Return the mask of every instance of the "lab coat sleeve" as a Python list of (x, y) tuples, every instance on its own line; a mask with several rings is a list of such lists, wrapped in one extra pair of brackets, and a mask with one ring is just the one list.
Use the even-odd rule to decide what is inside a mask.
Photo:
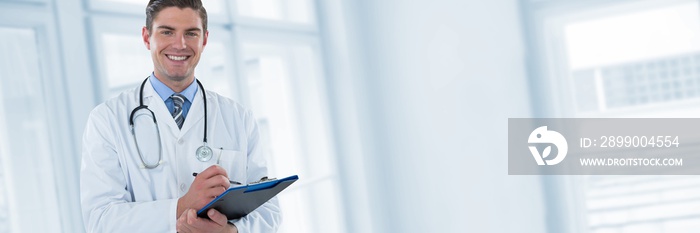
[[(270, 200), (257, 209), (241, 219), (232, 221), (241, 233), (256, 232), (276, 232), (281, 224), (282, 217), (277, 197)], [(247, 111), (244, 117), (248, 142), (247, 154), (248, 158), (247, 170), (248, 174), (248, 183), (256, 181), (265, 176), (269, 176), (265, 158), (259, 141), (260, 138), (256, 121), (251, 113)]]
[(80, 180), (81, 205), (84, 223), (87, 232), (175, 232), (177, 199), (172, 199), (143, 202), (133, 202), (133, 197), (127, 189), (126, 177), (121, 167), (121, 163), (115, 146), (116, 144), (115, 129), (111, 127), (109, 114), (110, 110), (102, 105), (91, 111), (83, 137), (82, 160)]

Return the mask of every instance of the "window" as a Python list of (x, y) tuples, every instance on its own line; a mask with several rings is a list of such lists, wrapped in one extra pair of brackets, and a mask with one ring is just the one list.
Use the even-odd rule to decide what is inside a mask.
[[(0, 151), (0, 199), (0, 232), (59, 232), (61, 227), (58, 203), (56, 195), (41, 195), (45, 193), (56, 193), (57, 187), (53, 179), (54, 175), (52, 149), (50, 142), (49, 122), (53, 113), (47, 112), (47, 107), (44, 101), (49, 96), (44, 96), (42, 74), (45, 70), (40, 63), (41, 58), (37, 44), (37, 32), (31, 28), (12, 28), (0, 26), (0, 31), (7, 43), (0, 44), (0, 48), (5, 55), (0, 60), (0, 117)], [(41, 224), (37, 224), (36, 219), (38, 215), (42, 216)]]
[(109, 88), (109, 96), (113, 97), (126, 90), (134, 87), (136, 83), (139, 83), (152, 72), (152, 62), (150, 59), (150, 54), (145, 49), (140, 36), (130, 36), (110, 33), (101, 35), (102, 47), (105, 53), (106, 77), (107, 85)]
[(303, 178), (288, 191), (280, 194), (280, 198), (285, 220), (280, 232), (343, 232), (340, 223), (338, 179), (332, 156), (333, 152), (329, 138), (327, 114), (321, 69), (318, 56), (318, 50), (313, 44), (313, 40), (310, 37), (308, 43), (295, 44), (270, 42), (266, 43), (261, 39), (243, 40), (244, 71), (252, 104), (253, 111), (257, 116), (263, 142), (270, 146), (268, 153), (272, 157), (271, 170), (277, 175), (298, 174)]
[(671, 232), (675, 233), (684, 232), (694, 232), (700, 226), (700, 179), (694, 176), (591, 176), (586, 179), (586, 207), (588, 214), (588, 225), (591, 232)]
[(698, 99), (700, 76), (700, 25), (697, 1), (682, 4), (574, 22), (566, 25), (564, 31), (569, 64), (574, 85), (578, 112), (600, 112)]
[[(532, 76), (543, 84), (535, 88), (533, 92), (541, 91), (543, 99), (552, 99), (535, 104), (557, 106), (553, 109), (536, 107), (543, 116), (556, 117), (699, 117), (700, 112), (697, 108), (700, 98), (700, 37), (700, 6), (697, 1), (682, 0), (666, 1), (649, 0), (592, 2), (588, 1), (527, 1), (525, 8), (528, 13), (532, 31), (528, 36), (531, 46), (539, 55)], [(566, 218), (579, 220), (576, 225), (582, 226), (578, 231), (595, 233), (616, 232), (690, 232), (700, 227), (700, 211), (698, 197), (700, 186), (700, 178), (693, 176), (587, 176), (567, 179), (577, 188), (571, 188), (577, 194), (570, 197), (559, 197), (565, 200), (558, 203), (575, 203), (562, 208), (575, 215)]]
[(231, 45), (233, 40), (231, 38), (231, 31), (222, 26), (214, 25), (210, 25), (209, 30), (217, 33), (210, 33), (208, 43), (205, 48), (195, 71), (197, 77), (201, 79), (203, 83), (206, 83), (206, 88), (233, 99), (240, 99), (240, 96), (234, 76), (235, 72)]
[(298, 23), (306, 24), (313, 23), (312, 2), (311, 0), (238, 0), (236, 9), (240, 16), (255, 18)]

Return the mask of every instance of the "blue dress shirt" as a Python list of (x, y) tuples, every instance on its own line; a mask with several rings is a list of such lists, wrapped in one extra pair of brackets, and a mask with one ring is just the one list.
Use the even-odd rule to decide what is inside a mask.
[[(155, 77), (156, 76), (152, 73), (149, 79), (151, 83), (157, 94), (161, 97), (169, 111), (172, 114), (174, 110), (174, 105), (173, 100), (169, 97), (175, 93), (175, 92)], [(186, 119), (187, 115), (192, 104), (192, 101), (195, 96), (198, 89), (198, 86), (194, 80), (187, 88), (179, 93), (185, 96), (185, 100), (183, 104), (183, 118)]]

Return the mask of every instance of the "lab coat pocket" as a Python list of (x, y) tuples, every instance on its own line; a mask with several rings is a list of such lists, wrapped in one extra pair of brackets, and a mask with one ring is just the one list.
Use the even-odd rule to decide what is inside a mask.
[(226, 170), (230, 180), (239, 182), (243, 183), (247, 180), (246, 171), (247, 157), (245, 152), (241, 151), (222, 149), (218, 148), (213, 150), (217, 164), (222, 167)]

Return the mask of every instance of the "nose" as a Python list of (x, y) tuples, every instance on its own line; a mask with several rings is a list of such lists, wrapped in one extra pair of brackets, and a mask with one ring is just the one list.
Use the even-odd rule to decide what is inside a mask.
[(183, 49), (187, 48), (186, 40), (184, 35), (180, 35), (180, 36), (175, 37), (173, 43), (172, 42), (172, 47), (176, 49)]

